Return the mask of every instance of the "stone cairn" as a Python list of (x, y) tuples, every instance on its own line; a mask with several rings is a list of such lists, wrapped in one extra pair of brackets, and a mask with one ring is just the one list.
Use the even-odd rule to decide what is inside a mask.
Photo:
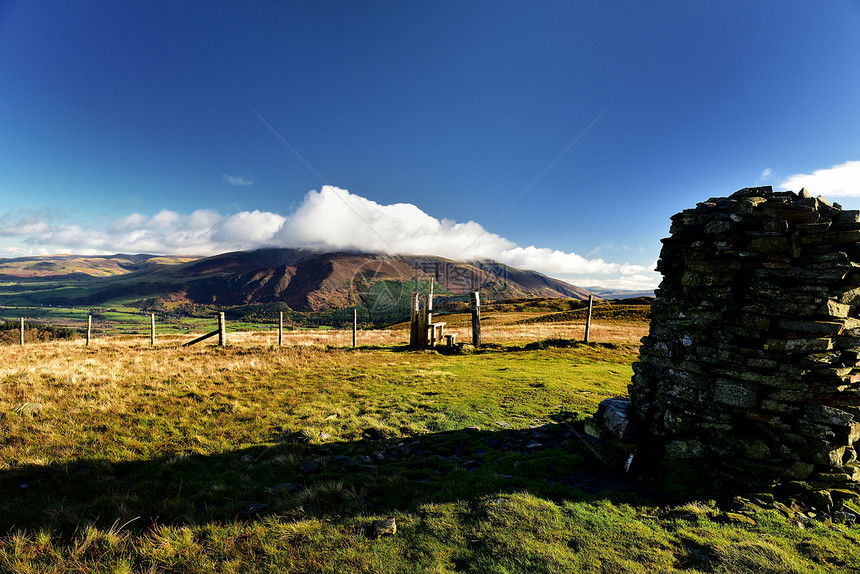
[[(630, 404), (613, 398), (600, 408), (605, 420), (614, 421), (615, 435), (630, 441), (632, 425), (639, 429), (634, 440), (660, 461), (661, 479), (668, 488), (683, 492), (746, 494), (765, 491), (833, 512), (860, 492), (860, 462), (855, 448), (860, 432), (860, 214), (805, 192), (774, 192), (771, 187), (746, 188), (726, 197), (709, 199), (672, 217), (671, 237), (664, 239), (658, 269), (664, 275), (653, 305), (650, 332), (644, 339), (629, 390)], [(629, 418), (616, 416), (628, 409)]]

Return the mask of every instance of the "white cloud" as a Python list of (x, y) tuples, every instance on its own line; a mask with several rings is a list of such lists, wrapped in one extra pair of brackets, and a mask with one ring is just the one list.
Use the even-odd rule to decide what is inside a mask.
[(241, 212), (219, 221), (211, 237), (218, 244), (233, 244), (240, 250), (271, 243), (273, 237), (282, 227), (286, 218), (277, 214), (269, 212), (254, 211), (250, 212)]
[(759, 178), (759, 181), (763, 182), (769, 180), (773, 177), (773, 173), (771, 168), (767, 168), (762, 171)]
[(243, 176), (233, 176), (225, 173), (221, 176), (223, 180), (230, 185), (237, 187), (247, 187), (253, 185), (253, 179)]
[(826, 198), (847, 197), (860, 197), (860, 161), (850, 161), (829, 168), (817, 170), (810, 174), (798, 174), (790, 176), (787, 180), (778, 185), (779, 188), (797, 191), (805, 187), (810, 194), (814, 196), (820, 195)]
[(41, 220), (35, 212), (27, 211), (14, 216), (9, 212), (0, 217), (0, 236), (25, 236), (46, 231), (49, 227), (47, 223)]
[(630, 275), (639, 274), (650, 270), (646, 267), (639, 265), (608, 263), (601, 259), (587, 259), (575, 253), (566, 253), (562, 251), (531, 246), (526, 248), (518, 247), (502, 251), (497, 257), (502, 261), (513, 266), (528, 269), (539, 269), (546, 273), (557, 274), (567, 274), (571, 273), (584, 274), (596, 274), (607, 275), (611, 274)]
[(460, 260), (467, 256), (475, 258), (496, 256), (501, 250), (514, 246), (510, 241), (488, 232), (475, 222), (459, 223), (445, 219), (439, 220), (425, 213), (413, 204), (400, 204), (382, 205), (334, 186), (325, 186), (319, 191), (312, 191), (307, 194), (303, 203), (286, 221), (277, 238), (282, 245), (328, 250), (345, 250), (422, 255), (429, 254)]
[(321, 190), (308, 192), (299, 208), (289, 216), (256, 210), (240, 212), (226, 217), (209, 210), (199, 210), (187, 215), (164, 209), (152, 217), (136, 213), (118, 219), (104, 229), (71, 225), (51, 225), (35, 217), (16, 229), (31, 229), (23, 242), (33, 248), (38, 247), (57, 252), (184, 254), (205, 255), (270, 246), (303, 247), (329, 251), (358, 251), (413, 255), (434, 255), (459, 260), (494, 259), (515, 267), (534, 270), (582, 285), (586, 284), (629, 289), (653, 289), (661, 277), (649, 267), (587, 258), (572, 252), (532, 246), (521, 247), (471, 221), (464, 223), (432, 217), (413, 204), (403, 203), (384, 205), (332, 186), (324, 186)]

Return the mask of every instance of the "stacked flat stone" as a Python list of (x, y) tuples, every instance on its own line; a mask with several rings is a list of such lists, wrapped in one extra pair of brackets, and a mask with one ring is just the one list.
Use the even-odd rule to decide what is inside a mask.
[(664, 275), (653, 305), (650, 332), (643, 342), (629, 392), (635, 418), (662, 461), (663, 480), (677, 487), (728, 488), (734, 492), (778, 489), (839, 502), (860, 492), (860, 467), (856, 449), (860, 430), (860, 215), (805, 192), (775, 192), (769, 187), (743, 188), (729, 197), (711, 199), (672, 217), (671, 237), (664, 239), (658, 269)]

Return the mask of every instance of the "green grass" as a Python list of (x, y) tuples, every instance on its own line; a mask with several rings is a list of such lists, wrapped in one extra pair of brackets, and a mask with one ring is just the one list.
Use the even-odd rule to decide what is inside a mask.
[[(545, 343), (533, 349), (501, 348), (468, 355), (445, 355), (392, 348), (364, 349), (247, 346), (155, 349), (120, 341), (105, 341), (95, 348), (67, 342), (0, 349), (0, 572), (852, 572), (860, 562), (860, 528), (812, 521), (804, 531), (775, 511), (760, 511), (751, 523), (732, 523), (712, 501), (696, 501), (680, 506), (662, 504), (636, 482), (607, 474), (570, 431), (569, 423), (589, 415), (604, 397), (625, 393), (637, 347)], [(373, 520), (394, 517), (398, 527), (395, 536), (375, 538)]]

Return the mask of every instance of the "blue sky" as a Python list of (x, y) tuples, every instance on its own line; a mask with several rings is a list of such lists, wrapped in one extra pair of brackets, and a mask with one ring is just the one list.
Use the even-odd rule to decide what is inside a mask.
[(59, 252), (88, 253), (145, 252), (206, 254), (271, 245), (432, 253), (455, 258), (492, 257), (588, 286), (652, 289), (660, 279), (652, 270), (672, 214), (703, 200), (752, 185), (801, 186), (852, 209), (860, 206), (860, 1), (798, 2), (359, 2), (85, 2), (0, 0), (0, 257)]

